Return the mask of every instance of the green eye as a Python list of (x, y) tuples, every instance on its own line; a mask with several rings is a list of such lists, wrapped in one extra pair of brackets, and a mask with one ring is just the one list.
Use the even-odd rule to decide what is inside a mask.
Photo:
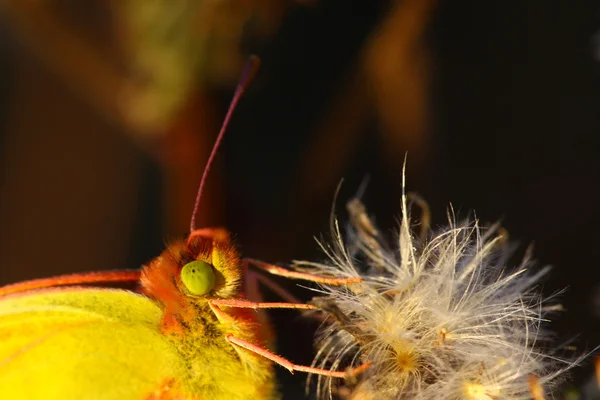
[(203, 295), (209, 292), (214, 287), (215, 281), (215, 275), (212, 266), (206, 262), (197, 260), (186, 264), (181, 271), (181, 279), (186, 288), (194, 295)]

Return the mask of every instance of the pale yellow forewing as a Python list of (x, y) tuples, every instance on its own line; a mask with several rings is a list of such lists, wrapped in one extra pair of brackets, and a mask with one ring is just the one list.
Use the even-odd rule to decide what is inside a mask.
[(148, 298), (123, 290), (97, 289), (53, 289), (39, 292), (32, 292), (0, 299), (0, 399), (70, 399), (100, 399), (113, 400), (146, 399), (172, 378), (181, 378), (184, 374), (183, 364), (174, 347), (157, 329), (162, 314), (158, 306)]

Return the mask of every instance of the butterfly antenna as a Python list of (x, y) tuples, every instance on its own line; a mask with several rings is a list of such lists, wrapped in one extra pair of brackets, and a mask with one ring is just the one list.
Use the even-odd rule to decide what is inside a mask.
[(203, 172), (196, 198), (190, 224), (190, 232), (196, 231), (196, 216), (199, 208), (199, 204), (201, 199), (203, 190), (209, 171), (227, 128), (233, 112), (257, 71), (260, 64), (259, 57), (252, 55), (248, 61), (243, 71), (239, 82), (237, 86), (232, 100), (222, 124), (221, 128), (215, 142)]

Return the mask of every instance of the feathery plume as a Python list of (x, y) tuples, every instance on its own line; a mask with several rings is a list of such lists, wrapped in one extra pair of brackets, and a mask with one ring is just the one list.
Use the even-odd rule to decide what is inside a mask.
[(348, 399), (462, 399), (471, 400), (516, 399), (544, 399), (544, 391), (551, 392), (557, 376), (576, 363), (556, 357), (549, 344), (550, 336), (544, 328), (549, 313), (558, 309), (536, 292), (534, 287), (547, 268), (533, 274), (528, 271), (529, 261), (528, 252), (522, 263), (512, 270), (505, 267), (511, 251), (499, 227), (481, 228), (477, 221), (458, 223), (451, 212), (448, 226), (433, 234), (428, 225), (429, 213), (426, 204), (415, 196), (411, 200), (422, 208), (420, 234), (415, 234), (407, 203), (409, 196), (402, 195), (402, 216), (396, 248), (388, 247), (358, 199), (348, 204), (351, 221), (345, 244), (337, 220), (333, 220), (334, 244), (320, 244), (331, 262), (325, 263), (297, 262), (300, 268), (317, 275), (341, 278), (361, 277), (361, 283), (340, 287), (323, 285), (318, 290), (321, 295), (312, 301), (330, 315), (318, 335), (315, 366), (335, 369), (371, 363), (356, 382), (346, 382), (344, 387), (334, 387), (330, 379), (319, 377), (318, 396), (337, 394)]

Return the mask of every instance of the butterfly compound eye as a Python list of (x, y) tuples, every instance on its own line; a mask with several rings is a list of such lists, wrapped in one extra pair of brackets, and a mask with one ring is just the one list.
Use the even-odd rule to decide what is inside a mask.
[(181, 271), (181, 280), (187, 289), (194, 295), (203, 295), (209, 292), (214, 287), (215, 281), (215, 275), (212, 266), (206, 262), (197, 260), (186, 264)]

